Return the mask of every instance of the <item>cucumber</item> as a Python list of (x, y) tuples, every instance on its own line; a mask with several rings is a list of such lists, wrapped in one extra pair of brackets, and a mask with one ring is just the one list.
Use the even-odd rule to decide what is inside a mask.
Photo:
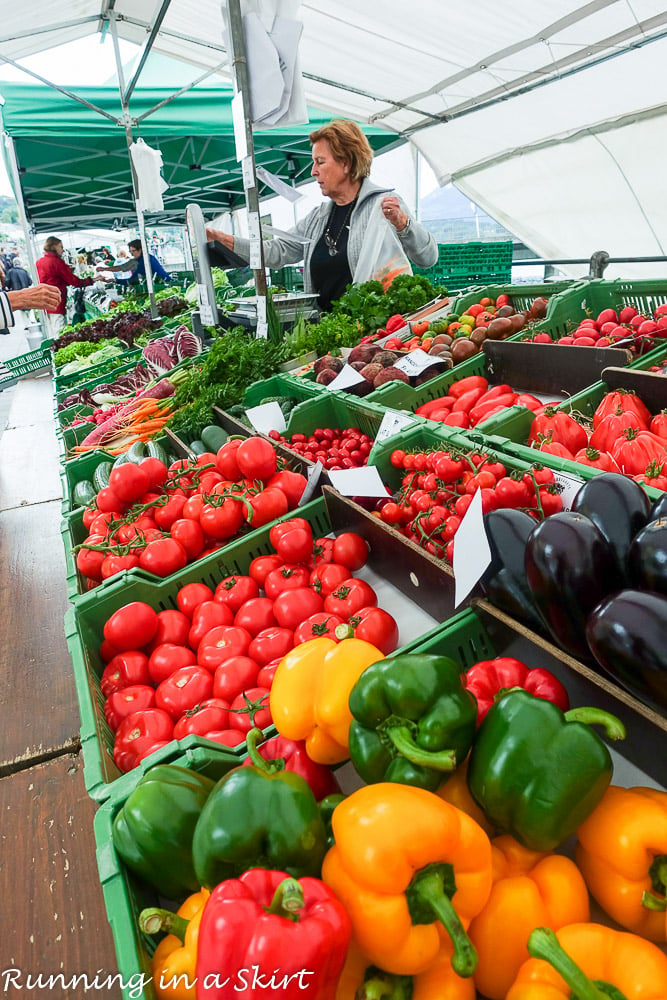
[(215, 453), (225, 444), (228, 439), (228, 434), (223, 428), (218, 425), (208, 425), (201, 432), (200, 438), (207, 450)]
[(145, 444), (146, 452), (146, 457), (151, 457), (156, 458), (163, 462), (168, 467), (171, 461), (167, 450), (160, 444), (156, 441), (150, 440)]
[(139, 464), (146, 456), (146, 446), (144, 442), (139, 441), (136, 442), (128, 449), (127, 454), (128, 461), (135, 464)]
[(97, 492), (109, 485), (109, 476), (115, 464), (110, 461), (102, 461), (97, 467), (94, 472), (92, 482), (93, 486)]
[(127, 451), (117, 456), (113, 462), (113, 468), (116, 468), (121, 465), (126, 464), (129, 460)]
[(189, 447), (192, 452), (196, 455), (204, 454), (208, 450), (202, 440), (198, 439), (193, 440), (195, 441), (190, 442)]
[(97, 492), (93, 484), (90, 480), (82, 480), (76, 484), (73, 492), (72, 499), (73, 507), (86, 507), (94, 500)]

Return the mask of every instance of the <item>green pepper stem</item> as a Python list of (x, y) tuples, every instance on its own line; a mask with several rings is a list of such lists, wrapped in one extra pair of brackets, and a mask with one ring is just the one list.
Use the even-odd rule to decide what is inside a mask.
[(284, 769), (285, 763), (284, 759), (267, 760), (258, 752), (257, 745), (260, 739), (264, 740), (264, 734), (260, 728), (255, 727), (247, 733), (246, 740), (248, 755), (254, 767), (268, 774), (271, 774)]
[(603, 710), (588, 706), (590, 707), (578, 707), (570, 710), (564, 714), (566, 722), (579, 722), (589, 725), (599, 725), (603, 727), (608, 738), (615, 740), (624, 739), (626, 736), (626, 729), (623, 723), (615, 716)]
[(401, 976), (388, 973), (378, 970), (358, 988), (354, 1000), (410, 1000), (413, 992), (413, 978), (409, 976)]
[(139, 917), (139, 927), (143, 933), (155, 935), (163, 931), (174, 934), (183, 942), (189, 921), (170, 911), (155, 907), (142, 910)]
[[(543, 927), (532, 930), (528, 940), (528, 951), (531, 956), (548, 962), (565, 981), (578, 1000), (609, 1000), (609, 994), (604, 992), (592, 981), (587, 977), (583, 971), (562, 948), (554, 931), (549, 928)], [(625, 1000), (622, 994), (616, 991), (619, 1000)]]
[(641, 905), (647, 909), (656, 912), (663, 912), (667, 911), (667, 898), (658, 896), (658, 895), (651, 891), (643, 891), (641, 899)]
[(656, 894), (663, 896), (667, 893), (667, 855), (657, 855), (650, 867), (649, 873), (652, 883), (652, 887)]
[(441, 771), (453, 771), (456, 767), (456, 752), (452, 750), (445, 750), (437, 752), (430, 752), (418, 747), (413, 738), (408, 726), (389, 726), (386, 731), (394, 746), (399, 753), (413, 764), (430, 768)]
[(299, 912), (304, 908), (305, 902), (302, 887), (295, 878), (286, 878), (279, 884), (274, 893), (270, 906), (264, 909), (268, 914), (280, 916), (295, 922), (299, 921)]
[(457, 975), (463, 978), (468, 978), (472, 976), (477, 966), (478, 958), (477, 953), (464, 928), (460, 918), (446, 892), (443, 877), (437, 868), (427, 867), (415, 876), (410, 886), (410, 892), (412, 899), (417, 905), (429, 908), (434, 918), (442, 923), (452, 941), (453, 953), (451, 960), (452, 968)]

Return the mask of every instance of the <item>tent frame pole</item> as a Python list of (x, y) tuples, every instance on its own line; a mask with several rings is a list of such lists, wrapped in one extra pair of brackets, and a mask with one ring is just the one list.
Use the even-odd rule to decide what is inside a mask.
[(2, 137), (6, 153), (6, 158), (10, 171), (11, 184), (17, 201), (19, 218), (23, 231), (30, 273), (35, 284), (40, 283), (36, 268), (36, 263), (32, 241), (32, 235), (28, 222), (22, 188), (20, 182), (20, 177), (14, 142), (7, 132), (3, 132)]

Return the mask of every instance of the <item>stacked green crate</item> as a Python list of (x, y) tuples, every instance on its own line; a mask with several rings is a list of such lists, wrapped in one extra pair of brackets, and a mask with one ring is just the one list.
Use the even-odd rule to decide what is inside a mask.
[(435, 285), (444, 285), (449, 291), (458, 289), (482, 282), (509, 282), (511, 278), (513, 247), (511, 240), (501, 242), (475, 242), (455, 244), (438, 244), (438, 262), (431, 268), (414, 267), (414, 273), (425, 276)]

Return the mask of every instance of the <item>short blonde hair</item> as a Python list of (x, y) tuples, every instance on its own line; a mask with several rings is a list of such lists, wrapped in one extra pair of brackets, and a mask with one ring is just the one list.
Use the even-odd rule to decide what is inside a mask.
[(47, 238), (44, 244), (44, 252), (55, 251), (56, 247), (62, 244), (62, 239), (52, 236)]
[(323, 140), (327, 142), (334, 158), (339, 162), (349, 167), (351, 181), (359, 181), (365, 177), (369, 176), (373, 157), (373, 152), (367, 139), (360, 127), (353, 121), (341, 119), (333, 119), (323, 127), (309, 134), (309, 140), (312, 144)]

